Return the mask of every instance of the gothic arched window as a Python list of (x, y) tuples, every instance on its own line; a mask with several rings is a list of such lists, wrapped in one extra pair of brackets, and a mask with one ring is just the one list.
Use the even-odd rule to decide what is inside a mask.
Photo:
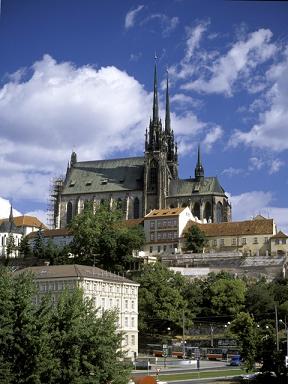
[(157, 167), (157, 163), (156, 161), (152, 161), (150, 165), (149, 180), (149, 190), (155, 192), (157, 191), (157, 178), (158, 174)]
[(212, 209), (211, 204), (210, 202), (206, 202), (204, 212), (204, 217), (207, 221), (212, 218)]
[(216, 206), (216, 221), (217, 223), (221, 223), (223, 220), (223, 207), (221, 202), (218, 202)]
[(140, 206), (140, 203), (138, 198), (137, 196), (134, 200), (134, 219), (138, 219), (140, 215), (140, 209), (139, 211)]
[(120, 210), (123, 208), (123, 202), (121, 198), (118, 198), (116, 204), (116, 208)]
[(193, 213), (194, 217), (198, 217), (196, 218), (200, 219), (200, 204), (197, 202), (195, 202), (192, 213)]
[(70, 200), (67, 204), (66, 220), (67, 224), (68, 224), (72, 221), (73, 213), (73, 206), (71, 201)]

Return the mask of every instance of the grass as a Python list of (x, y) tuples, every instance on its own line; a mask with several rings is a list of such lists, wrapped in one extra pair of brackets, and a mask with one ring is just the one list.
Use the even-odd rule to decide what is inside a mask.
[(194, 372), (190, 372), (170, 374), (159, 374), (159, 380), (164, 381), (170, 381), (183, 380), (194, 379), (215, 378), (220, 377), (239, 376), (247, 372), (242, 369), (227, 369), (225, 370), (204, 371)]

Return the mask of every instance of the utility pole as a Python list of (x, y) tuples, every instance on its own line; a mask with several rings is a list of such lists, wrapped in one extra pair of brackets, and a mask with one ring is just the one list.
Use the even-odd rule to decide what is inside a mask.
[(185, 313), (183, 308), (182, 317), (182, 336), (183, 352), (183, 359), (185, 359)]
[(278, 313), (276, 303), (275, 305), (275, 320), (276, 336), (276, 343), (277, 353), (279, 350), (279, 339), (278, 324)]

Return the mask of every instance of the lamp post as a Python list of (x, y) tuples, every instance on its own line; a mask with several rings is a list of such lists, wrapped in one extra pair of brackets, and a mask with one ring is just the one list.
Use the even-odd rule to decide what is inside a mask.
[(279, 319), (279, 322), (284, 325), (286, 334), (286, 357), (288, 357), (288, 330), (286, 322), (281, 319)]

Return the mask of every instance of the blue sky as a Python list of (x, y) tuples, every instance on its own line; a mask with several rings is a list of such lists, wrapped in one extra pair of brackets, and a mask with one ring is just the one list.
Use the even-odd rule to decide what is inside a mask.
[(53, 177), (64, 174), (72, 149), (76, 150), (79, 160), (143, 155), (144, 135), (152, 110), (154, 52), (158, 56), (159, 94), (161, 115), (164, 120), (164, 81), (167, 67), (169, 73), (172, 123), (179, 146), (180, 177), (184, 178), (194, 174), (197, 144), (201, 143), (205, 173), (208, 177), (217, 175), (231, 199), (233, 220), (243, 220), (259, 213), (276, 219), (279, 228), (288, 232), (287, 188), (288, 110), (288, 36), (287, 28), (288, 2), (197, 0), (136, 1), (116, 0), (1, 0), (0, 22), (0, 217), (7, 216), (10, 201), (18, 212), (37, 215), (44, 220), (50, 184)]

